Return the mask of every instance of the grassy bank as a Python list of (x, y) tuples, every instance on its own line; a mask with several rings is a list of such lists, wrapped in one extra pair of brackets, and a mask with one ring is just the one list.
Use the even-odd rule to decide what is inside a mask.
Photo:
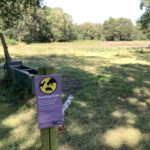
[[(44, 66), (54, 66), (59, 74), (64, 78), (74, 80), (73, 83), (68, 81), (68, 89), (63, 91), (65, 95), (72, 94), (75, 96), (75, 100), (68, 111), (68, 115), (65, 120), (65, 132), (60, 134), (60, 150), (142, 150), (150, 150), (150, 64), (150, 56), (149, 41), (145, 42), (110, 42), (88, 41), (77, 41), (79, 42), (42, 44), (24, 44), (14, 45), (9, 47), (10, 53), (13, 58), (18, 60), (22, 60), (25, 64), (36, 68)], [(40, 146), (39, 132), (36, 121), (36, 111), (35, 98), (30, 96), (27, 92), (16, 85), (8, 84), (1, 80), (0, 89), (0, 150), (38, 150)], [(0, 48), (0, 60), (3, 61), (3, 52)], [(3, 78), (3, 70), (0, 70), (0, 77)], [(72, 85), (77, 83), (77, 86)]]

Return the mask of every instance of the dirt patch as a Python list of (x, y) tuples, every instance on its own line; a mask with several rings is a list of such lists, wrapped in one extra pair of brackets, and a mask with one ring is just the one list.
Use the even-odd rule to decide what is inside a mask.
[(146, 43), (135, 43), (131, 42), (127, 41), (129, 42), (126, 41), (122, 42), (118, 41), (117, 43), (116, 41), (114, 42), (112, 41), (108, 42), (109, 41), (103, 43), (104, 48), (105, 47), (119, 47), (134, 48), (145, 48), (149, 49), (150, 48), (150, 44)]

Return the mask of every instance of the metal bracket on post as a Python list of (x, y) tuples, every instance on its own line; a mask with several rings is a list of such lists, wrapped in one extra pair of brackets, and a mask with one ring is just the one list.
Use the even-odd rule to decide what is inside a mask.
[(75, 98), (71, 95), (69, 95), (67, 99), (63, 105), (62, 109), (63, 123), (60, 127), (59, 125), (59, 131), (62, 131), (60, 132), (64, 131), (64, 123), (65, 113), (66, 111), (69, 107), (73, 101), (74, 99), (72, 98)]
[(65, 112), (69, 107), (71, 104), (73, 100), (73, 96), (71, 95), (69, 95), (69, 96), (63, 105), (62, 113), (64, 117), (65, 116)]

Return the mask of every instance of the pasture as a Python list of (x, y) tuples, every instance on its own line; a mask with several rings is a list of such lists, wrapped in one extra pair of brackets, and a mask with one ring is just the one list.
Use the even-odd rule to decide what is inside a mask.
[[(59, 140), (60, 145), (59, 150), (150, 150), (150, 45), (150, 41), (132, 42), (112, 42), (90, 41), (78, 41), (76, 42), (33, 44), (28, 44), (21, 43), (17, 45), (10, 45), (9, 48), (10, 54), (14, 59), (21, 60), (27, 65), (35, 68), (47, 66), (52, 66), (56, 68), (56, 72), (62, 75), (63, 93), (63, 101), (68, 94), (73, 94), (75, 99), (73, 103), (69, 108), (65, 120), (65, 131), (60, 133)], [(4, 73), (1, 66), (0, 73), (0, 150), (40, 150), (40, 134), (37, 126), (35, 97), (30, 96), (27, 91), (18, 86), (4, 81)], [(3, 51), (0, 47), (0, 63), (2, 64), (4, 60)]]

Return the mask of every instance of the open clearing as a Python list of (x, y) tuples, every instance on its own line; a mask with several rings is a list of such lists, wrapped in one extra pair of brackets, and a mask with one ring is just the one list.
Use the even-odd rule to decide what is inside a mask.
[[(68, 94), (72, 94), (75, 96), (75, 100), (68, 110), (68, 114), (65, 120), (65, 129), (64, 133), (60, 133), (60, 150), (150, 150), (150, 45), (150, 41), (144, 42), (111, 42), (89, 41), (77, 41), (79, 42), (74, 42), (43, 44), (31, 44), (27, 45), (22, 43), (18, 45), (9, 46), (10, 54), (14, 59), (21, 60), (27, 65), (36, 68), (46, 66), (54, 66), (64, 79), (70, 80), (71, 81), (64, 85), (69, 87), (64, 89), (64, 98)], [(39, 132), (37, 127), (35, 97), (31, 97), (26, 90), (22, 89), (16, 85), (11, 84), (7, 84), (2, 81), (0, 83), (0, 150), (39, 150), (40, 145)], [(2, 47), (0, 50), (0, 64), (4, 61)], [(0, 75), (1, 81), (4, 77), (3, 69), (0, 69)]]

